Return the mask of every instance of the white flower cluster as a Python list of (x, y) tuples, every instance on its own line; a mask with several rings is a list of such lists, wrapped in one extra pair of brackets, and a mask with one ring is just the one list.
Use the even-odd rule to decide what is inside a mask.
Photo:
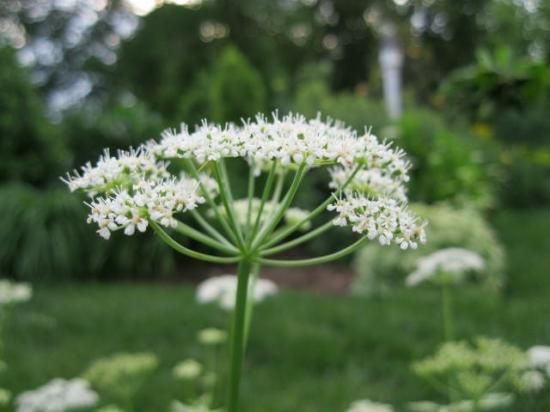
[(351, 226), (353, 231), (361, 234), (365, 233), (372, 240), (377, 239), (381, 245), (397, 244), (403, 249), (416, 249), (419, 243), (426, 242), (425, 224), (420, 224), (417, 219), (408, 209), (405, 205), (391, 198), (369, 198), (359, 194), (355, 194), (347, 196), (343, 196), (334, 203), (328, 206), (329, 210), (338, 212), (338, 216), (333, 223), (338, 226)]
[(88, 382), (79, 378), (68, 380), (57, 378), (36, 390), (24, 392), (16, 398), (17, 412), (61, 412), (83, 408), (88, 408), (94, 406), (98, 401), (98, 395), (89, 386)]
[[(154, 220), (165, 226), (175, 225), (174, 213), (192, 209), (204, 201), (201, 189), (188, 176), (176, 179), (170, 174), (169, 163), (158, 159), (189, 159), (201, 166), (206, 162), (228, 157), (241, 157), (258, 171), (276, 162), (281, 167), (295, 168), (299, 165), (313, 167), (334, 165), (330, 187), (339, 190), (353, 169), (360, 168), (349, 186), (329, 209), (339, 212), (334, 224), (351, 226), (355, 232), (364, 233), (384, 245), (395, 243), (404, 248), (414, 248), (425, 240), (424, 226), (418, 223), (406, 207), (406, 184), (410, 165), (402, 151), (382, 142), (369, 132), (360, 135), (342, 124), (331, 120), (323, 121), (320, 116), (310, 120), (296, 113), (280, 117), (275, 114), (271, 120), (259, 114), (254, 120), (245, 122), (242, 126), (230, 125), (221, 126), (205, 122), (192, 133), (184, 124), (179, 131), (170, 130), (163, 132), (161, 142), (152, 141), (137, 149), (119, 153), (115, 158), (106, 151), (96, 165), (86, 164), (79, 173), (64, 179), (71, 190), (83, 189), (93, 197), (103, 195), (90, 203), (91, 211), (88, 221), (98, 224), (100, 235), (107, 239), (114, 230), (123, 230), (127, 235), (146, 230), (149, 221)], [(216, 183), (207, 176), (201, 179), (203, 188), (213, 195), (218, 191)], [(289, 209), (286, 215), (287, 222), (300, 220), (305, 216), (300, 209)], [(235, 206), (241, 223), (245, 215), (243, 204), (237, 202)], [(272, 207), (267, 205), (266, 216)]]
[(537, 345), (532, 347), (527, 350), (527, 355), (529, 366), (528, 370), (523, 375), (520, 384), (521, 389), (528, 391), (537, 391), (542, 389), (550, 379), (550, 346)]
[(183, 177), (179, 179), (172, 178), (161, 180), (142, 180), (132, 185), (131, 190), (121, 189), (106, 197), (98, 197), (89, 204), (90, 208), (88, 223), (95, 223), (99, 226), (98, 234), (108, 240), (112, 231), (123, 230), (126, 235), (133, 235), (136, 230), (143, 232), (147, 229), (148, 221), (151, 220), (168, 227), (177, 225), (177, 220), (172, 216), (176, 213), (194, 209), (206, 200), (199, 193), (199, 183), (193, 179)]
[[(406, 188), (402, 179), (407, 175), (401, 175), (399, 179), (394, 178), (389, 175), (382, 169), (374, 169), (364, 169), (359, 171), (354, 177), (346, 189), (346, 193), (360, 193), (366, 196), (378, 198), (379, 197), (387, 197), (392, 198), (401, 202), (407, 202)], [(336, 167), (330, 170), (331, 180), (329, 187), (335, 189), (342, 187), (353, 171), (350, 168)]]
[(24, 302), (30, 300), (32, 296), (32, 288), (29, 284), (25, 283), (19, 283), (13, 282), (6, 280), (0, 280), (0, 306), (5, 305), (16, 303)]
[(415, 286), (423, 282), (431, 280), (431, 281), (446, 280), (455, 283), (462, 281), (467, 273), (472, 272), (480, 272), (484, 270), (486, 266), (483, 258), (478, 254), (470, 250), (459, 248), (445, 248), (437, 251), (425, 257), (421, 258), (417, 261), (417, 267), (415, 271), (408, 275), (405, 282), (407, 286)]
[[(238, 199), (233, 202), (233, 209), (235, 213), (235, 220), (240, 226), (245, 227), (247, 222), (248, 208), (248, 199)], [(285, 222), (289, 225), (297, 224), (308, 216), (309, 212), (306, 210), (294, 207), (290, 207), (285, 211), (284, 218)], [(264, 223), (267, 218), (275, 213), (279, 207), (279, 203), (265, 202), (259, 222), (260, 224)], [(250, 205), (251, 224), (253, 225), (260, 208), (261, 200), (257, 198), (252, 198)], [(312, 224), (308, 221), (301, 226), (299, 230), (308, 230)], [(218, 209), (224, 216), (226, 213), (225, 208), (221, 207)], [(212, 209), (209, 213), (210, 217), (214, 217), (214, 212)]]
[(205, 123), (191, 133), (186, 125), (182, 125), (180, 131), (168, 130), (164, 132), (160, 144), (150, 143), (149, 150), (158, 155), (167, 158), (191, 158), (201, 163), (210, 160), (217, 160), (224, 157), (242, 157), (254, 162), (255, 165), (264, 165), (276, 160), (283, 166), (306, 163), (309, 167), (337, 163), (348, 166), (357, 163), (365, 163), (370, 168), (384, 168), (392, 175), (406, 175), (409, 165), (401, 151), (392, 149), (389, 145), (379, 143), (375, 136), (368, 133), (360, 137), (351, 129), (338, 122), (328, 121), (324, 122), (320, 117), (308, 120), (302, 115), (290, 114), (281, 118), (274, 114), (272, 122), (262, 115), (257, 115), (254, 121), (247, 122), (241, 127), (230, 125), (222, 127)]
[(389, 404), (375, 402), (368, 400), (360, 400), (352, 403), (350, 407), (348, 408), (347, 412), (392, 412), (394, 411), (393, 407)]
[(81, 173), (75, 171), (74, 175), (67, 175), (67, 179), (62, 179), (68, 186), (71, 191), (84, 190), (92, 197), (100, 193), (106, 193), (115, 188), (130, 187), (134, 184), (144, 179), (162, 180), (170, 176), (167, 170), (168, 163), (164, 162), (160, 162), (142, 146), (136, 150), (124, 151), (119, 151), (117, 157), (111, 156), (107, 148), (94, 166), (89, 162), (81, 168)]
[[(235, 306), (237, 287), (237, 276), (228, 274), (210, 278), (202, 282), (198, 287), (196, 294), (197, 301), (200, 303), (217, 303), (222, 309), (229, 310), (233, 310)], [(252, 299), (256, 302), (261, 302), (266, 298), (275, 294), (278, 292), (278, 287), (272, 281), (265, 279), (258, 279), (254, 280), (250, 279), (249, 286), (249, 293)]]

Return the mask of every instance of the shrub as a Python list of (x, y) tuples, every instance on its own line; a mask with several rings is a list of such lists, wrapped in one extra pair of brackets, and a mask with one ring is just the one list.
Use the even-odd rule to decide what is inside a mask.
[(172, 252), (162, 246), (160, 241), (153, 237), (143, 236), (140, 242), (129, 242), (120, 237), (114, 248), (112, 244), (108, 245), (97, 236), (92, 227), (85, 224), (86, 208), (82, 206), (81, 200), (63, 188), (52, 188), (48, 190), (41, 190), (25, 184), (12, 183), (0, 187), (0, 274), (7, 275), (26, 280), (64, 279), (80, 277), (129, 273), (133, 275), (150, 271), (165, 273), (174, 268), (174, 260)]
[(486, 265), (485, 276), (481, 277), (484, 286), (491, 290), (497, 290), (504, 284), (505, 257), (503, 249), (492, 230), (479, 213), (472, 209), (459, 209), (446, 205), (437, 205), (429, 206), (416, 204), (412, 206), (416, 213), (429, 221), (427, 230), (428, 240), (427, 244), (416, 250), (408, 250), (403, 253), (394, 249), (383, 247), (374, 242), (370, 243), (356, 254), (354, 265), (356, 273), (353, 289), (357, 293), (369, 295), (383, 294), (393, 287), (403, 284), (404, 276), (413, 271), (418, 259), (440, 249), (450, 247), (460, 247), (476, 252), (485, 259)]
[(68, 155), (63, 143), (55, 129), (47, 120), (40, 100), (32, 86), (26, 71), (17, 64), (13, 50), (7, 47), (0, 47), (0, 112), (0, 182), (11, 180), (21, 180), (36, 184), (42, 184), (49, 178), (59, 173), (68, 166), (66, 162)]
[(405, 113), (398, 123), (396, 133), (396, 143), (407, 152), (413, 164), (413, 169), (411, 175), (411, 199), (415, 201), (431, 203), (442, 201), (449, 201), (458, 205), (474, 205), (480, 208), (485, 208), (492, 205), (493, 201), (492, 185), (497, 174), (496, 166), (487, 163), (487, 154), (480, 145), (467, 135), (459, 134), (445, 126), (442, 118), (432, 111), (426, 110), (415, 110)]

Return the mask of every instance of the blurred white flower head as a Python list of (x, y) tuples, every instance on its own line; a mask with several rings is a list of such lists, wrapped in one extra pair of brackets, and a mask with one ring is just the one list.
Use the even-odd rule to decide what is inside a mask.
[(550, 346), (537, 345), (532, 347), (528, 349), (527, 354), (529, 361), (530, 366), (534, 368), (550, 368)]
[(17, 412), (61, 412), (94, 406), (99, 400), (98, 394), (91, 389), (88, 382), (79, 378), (68, 380), (56, 378), (41, 387), (31, 391), (24, 392), (17, 397), (15, 402)]
[(392, 406), (388, 404), (375, 402), (368, 400), (359, 400), (352, 403), (350, 407), (348, 408), (347, 412), (393, 412), (394, 410)]
[(407, 286), (415, 286), (426, 281), (450, 281), (453, 283), (458, 283), (462, 281), (467, 273), (474, 272), (482, 272), (485, 268), (485, 261), (479, 254), (463, 248), (448, 248), (441, 249), (425, 257), (418, 259), (416, 270), (408, 275), (405, 282)]
[(0, 306), (15, 303), (24, 302), (30, 300), (32, 296), (32, 288), (29, 284), (25, 283), (19, 283), (13, 282), (6, 280), (0, 280)]
[(202, 373), (203, 369), (202, 364), (194, 359), (187, 359), (178, 363), (173, 369), (173, 374), (176, 379), (181, 380), (192, 380), (198, 377)]
[[(216, 303), (222, 308), (226, 310), (234, 310), (237, 287), (237, 277), (234, 275), (227, 274), (207, 279), (198, 286), (196, 294), (197, 301), (201, 303)], [(275, 294), (278, 292), (278, 287), (272, 281), (265, 279), (259, 279), (253, 280), (251, 279), (249, 283), (249, 295), (256, 302), (261, 302), (266, 298)]]
[(227, 333), (223, 330), (215, 328), (205, 328), (207, 329), (200, 330), (197, 336), (199, 343), (208, 346), (214, 346), (223, 343), (227, 340)]
[(528, 392), (536, 392), (540, 390), (544, 387), (545, 383), (545, 377), (543, 373), (537, 370), (528, 370), (521, 375), (519, 385), (522, 390)]

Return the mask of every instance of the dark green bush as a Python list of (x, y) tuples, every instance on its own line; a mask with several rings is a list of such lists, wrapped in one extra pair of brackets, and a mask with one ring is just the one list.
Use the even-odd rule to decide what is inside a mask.
[(497, 175), (497, 167), (489, 162), (488, 152), (476, 141), (465, 133), (458, 133), (446, 126), (442, 118), (432, 111), (426, 110), (413, 110), (405, 113), (396, 126), (396, 134), (395, 143), (406, 151), (413, 164), (411, 175), (410, 194), (411, 200), (429, 203), (441, 201), (449, 201), (460, 205), (465, 204), (485, 208), (492, 205), (494, 198), (493, 187), (494, 180)]
[(68, 155), (59, 131), (49, 123), (45, 116), (41, 102), (30, 82), (27, 72), (17, 64), (14, 51), (7, 47), (0, 47), (0, 175), (0, 182), (11, 180), (20, 180), (30, 182), (34, 184), (42, 184), (50, 178), (60, 173), (67, 166)]
[(174, 259), (171, 250), (151, 234), (142, 236), (139, 242), (127, 239), (122, 235), (115, 237), (114, 241), (106, 242), (97, 235), (92, 227), (86, 224), (87, 208), (79, 197), (70, 193), (65, 187), (59, 187), (41, 190), (25, 184), (13, 183), (0, 186), (0, 274), (26, 280), (53, 280), (120, 275), (133, 277), (140, 274), (165, 273), (174, 269)]

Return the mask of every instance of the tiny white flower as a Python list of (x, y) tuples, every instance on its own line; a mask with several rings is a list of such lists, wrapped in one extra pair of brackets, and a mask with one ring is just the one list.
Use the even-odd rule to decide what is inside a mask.
[(15, 401), (17, 412), (63, 412), (67, 410), (73, 410), (92, 407), (98, 402), (99, 398), (96, 392), (91, 389), (87, 381), (79, 378), (68, 380), (56, 378), (39, 388), (31, 391), (24, 392), (17, 397)]
[[(237, 277), (233, 275), (223, 275), (207, 279), (200, 284), (197, 289), (196, 296), (199, 303), (216, 303), (222, 308), (226, 310), (234, 310), (237, 287)], [(277, 286), (272, 281), (265, 279), (257, 279), (249, 282), (249, 293), (255, 302), (260, 302), (269, 296), (276, 294), (278, 290)]]

